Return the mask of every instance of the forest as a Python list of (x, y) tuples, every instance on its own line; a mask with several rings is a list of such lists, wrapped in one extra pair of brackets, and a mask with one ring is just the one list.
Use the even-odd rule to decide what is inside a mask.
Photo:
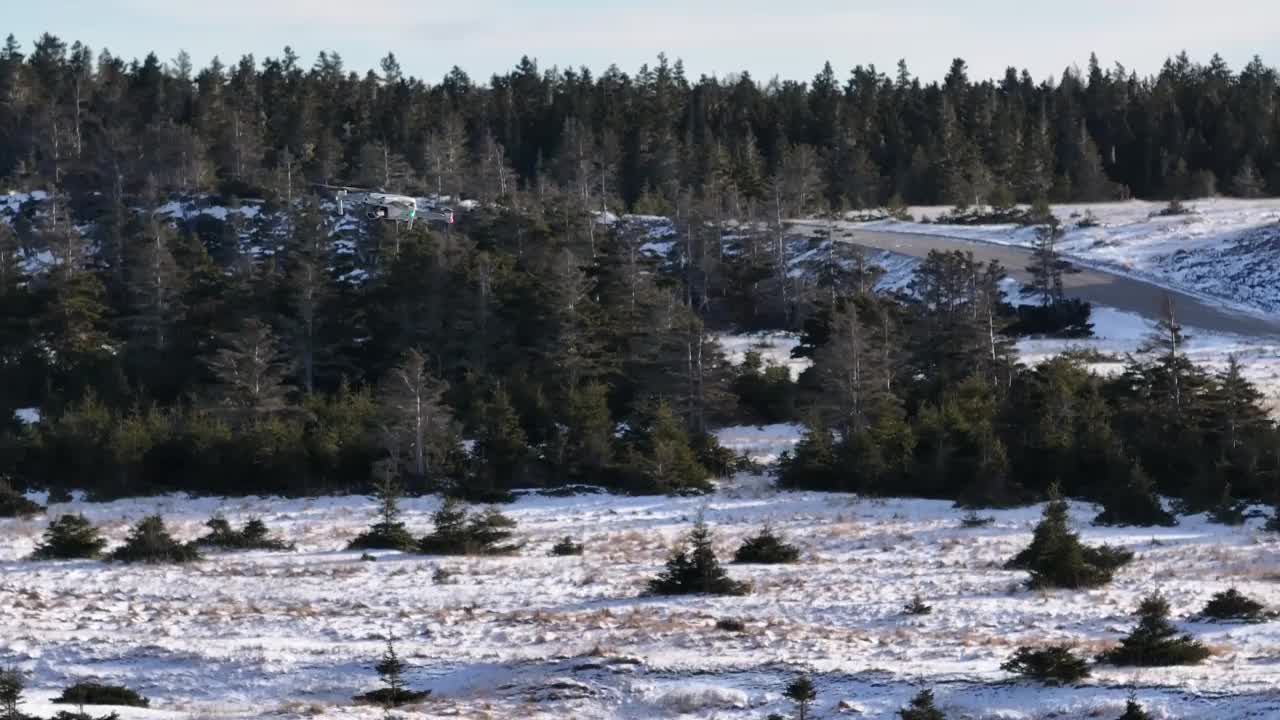
[[(194, 69), (189, 59), (129, 61), (43, 35), (27, 55), (12, 37), (0, 57), (0, 179), (16, 191), (9, 222), (0, 224), (0, 475), (16, 488), (79, 489), (101, 498), (156, 492), (301, 495), (361, 491), (392, 477), (414, 492), (442, 490), (474, 501), (504, 500), (514, 488), (589, 485), (636, 493), (699, 493), (743, 466), (710, 433), (720, 425), (802, 421), (810, 430), (778, 469), (785, 487), (946, 498), (977, 507), (1036, 502), (1054, 486), (1125, 514), (1160, 493), (1232, 520), (1246, 501), (1274, 501), (1280, 485), (1280, 434), (1237, 364), (1213, 374), (1190, 363), (1174, 306), (1118, 376), (1099, 377), (1072, 355), (1027, 368), (1013, 345), (1031, 315), (998, 288), (1006, 270), (957, 253), (930, 255), (904, 293), (876, 293), (877, 268), (855, 249), (829, 253), (800, 271), (786, 219), (825, 212), (924, 203), (1005, 208), (1021, 203), (1280, 193), (1280, 123), (1276, 72), (1256, 60), (1238, 72), (1178, 55), (1151, 79), (1097, 62), (1041, 84), (1012, 69), (1001, 80), (971, 80), (957, 59), (942, 83), (921, 83), (902, 63), (893, 76), (858, 66), (842, 82), (829, 65), (808, 83), (688, 77), (664, 57), (637, 72), (540, 69), (530, 59), (481, 86), (457, 68), (436, 85), (405, 75), (390, 54), (375, 72), (349, 73), (336, 53), (324, 53), (307, 69), (295, 54)], [(470, 201), (454, 226), (401, 225), (339, 216), (313, 183), (350, 183)], [(728, 363), (717, 334), (751, 329), (795, 330), (813, 367), (797, 379), (753, 354), (739, 366)], [(646, 252), (653, 226), (624, 213), (668, 217), (670, 252)], [(1045, 225), (1040, 278), (1054, 288), (1053, 225)], [(1079, 308), (1047, 292), (1042, 303), (1061, 306), (1084, 333)], [(19, 423), (17, 408), (39, 408), (40, 423)]]

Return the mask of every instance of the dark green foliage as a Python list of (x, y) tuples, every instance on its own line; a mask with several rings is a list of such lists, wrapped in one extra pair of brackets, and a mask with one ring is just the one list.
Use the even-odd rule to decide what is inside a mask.
[(921, 689), (912, 699), (908, 706), (898, 711), (899, 720), (946, 720), (945, 715), (936, 706), (933, 692), (929, 689)]
[(224, 517), (214, 516), (205, 525), (210, 528), (210, 532), (196, 541), (197, 545), (211, 547), (223, 550), (290, 550), (294, 548), (292, 544), (271, 536), (264, 522), (258, 518), (250, 518), (240, 530), (234, 529)]
[(967, 511), (961, 519), (961, 526), (965, 528), (974, 529), (988, 526), (994, 522), (995, 518), (992, 516), (983, 516), (977, 513), (977, 511), (972, 509)]
[(1149, 667), (1197, 664), (1210, 656), (1210, 650), (1187, 634), (1179, 635), (1176, 629), (1168, 620), (1169, 606), (1166, 600), (1159, 595), (1150, 595), (1142, 600), (1136, 613), (1138, 624), (1121, 642), (1119, 646), (1102, 654), (1099, 659), (1115, 665)]
[(1147, 713), (1141, 704), (1137, 702), (1136, 698), (1130, 697), (1126, 702), (1126, 707), (1124, 713), (1115, 720), (1152, 720), (1151, 716)]
[(565, 536), (552, 547), (550, 554), (554, 556), (577, 556), (584, 554), (584, 548), (583, 544), (574, 542), (570, 536)]
[(118, 713), (113, 712), (100, 716), (94, 716), (84, 712), (58, 711), (50, 720), (120, 720)]
[(1273, 510), (1272, 515), (1268, 519), (1264, 526), (1264, 530), (1271, 532), (1280, 532), (1280, 505), (1277, 505)]
[(791, 377), (790, 369), (784, 366), (765, 364), (759, 352), (753, 350), (746, 353), (738, 375), (733, 382), (733, 390), (737, 398), (739, 407), (744, 414), (744, 419), (751, 423), (768, 424), (787, 422), (795, 417), (796, 387)]
[(24, 495), (13, 488), (6, 479), (0, 476), (0, 517), (13, 517), (24, 518), (36, 515), (44, 511), (44, 507), (27, 499)]
[(1218, 500), (1210, 509), (1209, 516), (1212, 522), (1230, 526), (1239, 526), (1245, 522), (1245, 510), (1248, 504), (1233, 497), (1230, 483), (1226, 483)]
[(51, 522), (32, 555), (32, 560), (75, 559), (95, 559), (101, 556), (107, 542), (100, 535), (95, 527), (82, 515), (65, 514)]
[(1029, 585), (1034, 588), (1054, 587), (1072, 589), (1094, 587), (1111, 581), (1114, 570), (1132, 559), (1132, 553), (1122, 549), (1108, 547), (1094, 548), (1084, 546), (1069, 526), (1067, 502), (1053, 488), (1041, 521), (1034, 530), (1032, 543), (1006, 564), (1006, 568), (1026, 570), (1031, 574)]
[(59, 697), (52, 701), (56, 703), (83, 705), (108, 705), (149, 708), (149, 700), (135, 691), (125, 687), (88, 682), (79, 682), (74, 685), (65, 689)]
[(931, 614), (933, 610), (932, 606), (926, 604), (919, 595), (915, 595), (910, 602), (904, 605), (903, 612), (908, 615), (919, 616)]
[(429, 696), (431, 691), (414, 691), (407, 689), (403, 677), (406, 666), (399, 658), (394, 645), (394, 640), (389, 638), (384, 653), (374, 667), (386, 687), (355, 696), (356, 701), (391, 708), (422, 701)]
[(817, 697), (816, 688), (809, 676), (801, 675), (788, 684), (784, 691), (783, 695), (795, 703), (797, 707), (799, 720), (805, 720), (808, 715), (809, 707)]
[(716, 621), (716, 629), (727, 632), (731, 632), (738, 633), (745, 632), (746, 628), (745, 622), (736, 618), (723, 618)]
[(702, 494), (712, 489), (707, 470), (699, 461), (690, 441), (689, 434), (666, 402), (659, 402), (646, 412), (638, 427), (629, 432), (624, 440), (625, 449), (621, 461), (623, 474), (628, 478), (626, 485), (632, 492), (646, 494), (658, 493), (669, 494)]
[(108, 557), (113, 561), (131, 563), (139, 562), (151, 564), (192, 562), (202, 559), (198, 550), (193, 543), (180, 543), (171, 537), (161, 517), (157, 515), (145, 517), (130, 530), (124, 545), (114, 550)]
[(798, 561), (800, 553), (799, 548), (786, 542), (783, 538), (773, 532), (772, 528), (766, 524), (758, 534), (747, 539), (735, 552), (734, 563), (776, 564), (793, 563)]
[(401, 487), (389, 476), (385, 476), (375, 488), (375, 498), (379, 503), (379, 520), (366, 531), (349, 542), (348, 548), (353, 550), (384, 549), (411, 552), (417, 548), (418, 542), (399, 519), (401, 512), (399, 508), (399, 500), (402, 495)]
[(516, 522), (493, 507), (474, 513), (469, 513), (465, 505), (457, 498), (446, 498), (439, 509), (432, 516), (434, 531), (417, 542), (419, 553), (442, 555), (487, 555), (510, 554), (518, 551), (521, 546), (513, 544), (502, 544), (512, 536), (511, 529), (516, 526)]
[(1087, 661), (1074, 655), (1070, 645), (1055, 645), (1041, 648), (1021, 647), (1001, 666), (1003, 670), (1048, 684), (1071, 684), (1090, 676)]
[(749, 584), (732, 580), (721, 567), (714, 551), (712, 533), (700, 516), (690, 532), (672, 552), (662, 573), (648, 582), (648, 593), (656, 595), (675, 595), (698, 594), (721, 595), (746, 595), (750, 589)]
[(1265, 605), (1241, 593), (1233, 587), (1215, 594), (1200, 613), (1200, 617), (1208, 619), (1219, 620), (1258, 622), (1268, 619), (1271, 615), (1265, 611)]
[(1126, 484), (1105, 495), (1103, 509), (1092, 521), (1098, 525), (1123, 526), (1173, 526), (1177, 524), (1176, 518), (1163, 507), (1150, 479), (1140, 466), (1134, 466)]

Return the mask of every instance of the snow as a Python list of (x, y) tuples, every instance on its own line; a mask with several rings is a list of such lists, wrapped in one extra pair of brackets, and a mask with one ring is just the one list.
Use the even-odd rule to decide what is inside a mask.
[[(1085, 525), (1096, 509), (1074, 503), (1072, 513), (1087, 542), (1124, 544), (1139, 556), (1111, 585), (1097, 590), (1032, 592), (1020, 588), (1026, 574), (1002, 570), (1000, 564), (1028, 542), (1039, 507), (996, 511), (988, 528), (961, 529), (958, 510), (939, 500), (867, 500), (841, 494), (739, 492), (743, 477), (708, 498), (525, 495), (509, 508), (526, 548), (516, 557), (437, 558), (382, 552), (370, 563), (342, 547), (375, 516), (374, 501), (361, 497), (295, 499), (162, 497), (54, 505), (49, 513), (84, 512), (117, 545), (133, 521), (159, 511), (182, 540), (200, 535), (203, 521), (218, 511), (237, 524), (255, 515), (300, 547), (297, 552), (220, 554), (194, 565), (142, 567), (85, 561), (25, 562), (47, 520), (0, 520), (0, 661), (15, 666), (29, 678), (28, 712), (53, 713), (46, 700), (80, 677), (132, 686), (152, 698), (153, 710), (121, 712), (126, 719), (191, 717), (378, 718), (382, 710), (351, 706), (350, 696), (378, 685), (370, 666), (382, 650), (384, 633), (394, 633), (411, 687), (434, 691), (413, 717), (636, 718), (670, 717), (751, 720), (791, 709), (780, 691), (799, 672), (811, 672), (819, 689), (815, 717), (834, 717), (841, 702), (863, 718), (888, 720), (924, 682), (933, 687), (948, 717), (1015, 720), (1052, 717), (1116, 717), (1131, 687), (1157, 718), (1280, 717), (1280, 624), (1224, 625), (1187, 622), (1212, 594), (1233, 585), (1273, 606), (1280, 605), (1276, 540), (1259, 532), (1259, 518), (1238, 529), (1212, 525), (1195, 515), (1176, 528), (1104, 529)], [(1018, 644), (1067, 641), (1089, 656), (1127, 632), (1138, 598), (1155, 588), (1169, 596), (1177, 624), (1218, 651), (1202, 666), (1142, 670), (1095, 666), (1093, 677), (1076, 687), (1045, 688), (1012, 679), (998, 668)], [(701, 510), (714, 529), (722, 558), (766, 521), (802, 547), (803, 562), (790, 566), (728, 566), (732, 576), (755, 584), (746, 598), (642, 598), (643, 583), (658, 570), (672, 542)], [(415, 533), (425, 532), (438, 498), (406, 500), (404, 520)], [(586, 543), (586, 556), (548, 557), (549, 545), (566, 534)], [(929, 616), (903, 617), (900, 605), (917, 592), (935, 609)], [(719, 631), (714, 623), (729, 616), (746, 622), (744, 633)], [(442, 565), (458, 573), (448, 585), (431, 580)]]
[(748, 352), (754, 351), (760, 354), (765, 364), (787, 367), (793, 380), (798, 379), (802, 373), (812, 365), (810, 358), (793, 358), (791, 353), (799, 343), (799, 334), (790, 332), (773, 331), (744, 334), (719, 334), (717, 338), (729, 361), (736, 365), (740, 365)]
[[(1239, 310), (1268, 313), (1280, 312), (1280, 199), (1249, 200), (1214, 198), (1184, 203), (1191, 214), (1167, 217), (1157, 215), (1167, 204), (1142, 201), (1052, 206), (1053, 213), (1062, 221), (1065, 233), (1058, 250), (1081, 265), (1091, 266), (1208, 297)], [(1013, 225), (988, 225), (970, 226), (882, 220), (863, 224), (867, 229), (937, 235), (1008, 245), (1030, 246), (1035, 237), (1036, 228)], [(933, 220), (946, 212), (948, 208), (911, 208), (913, 217)], [(1087, 212), (1101, 223), (1096, 227), (1079, 227)]]
[(737, 455), (746, 457), (753, 462), (763, 465), (770, 465), (777, 462), (783, 452), (792, 451), (804, 432), (804, 427), (798, 424), (783, 423), (763, 426), (734, 426), (718, 429), (714, 433), (721, 446), (732, 451)]
[(31, 425), (38, 424), (41, 420), (41, 413), (39, 408), (31, 407), (26, 408), (19, 408), (14, 411), (14, 415), (18, 421), (26, 425)]

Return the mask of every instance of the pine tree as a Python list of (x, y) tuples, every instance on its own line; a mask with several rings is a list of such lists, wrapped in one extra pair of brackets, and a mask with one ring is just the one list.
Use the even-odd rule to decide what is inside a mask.
[(27, 716), (20, 711), (20, 707), (23, 702), (22, 696), (25, 684), (21, 675), (16, 669), (9, 668), (0, 670), (0, 720), (29, 720), (29, 716)]
[(222, 336), (223, 346), (208, 362), (209, 368), (217, 378), (222, 388), (222, 399), (230, 407), (254, 414), (267, 414), (283, 410), (287, 405), (287, 396), (292, 389), (286, 382), (288, 368), (278, 349), (274, 335), (269, 325), (257, 319), (250, 319), (243, 322), (237, 332)]
[(1077, 534), (1070, 530), (1067, 503), (1061, 496), (1056, 485), (1050, 489), (1050, 496), (1043, 512), (1042, 520), (1034, 530), (1032, 543), (1006, 564), (1007, 569), (1025, 569), (1031, 573), (1029, 584), (1032, 588), (1052, 587), (1074, 589), (1093, 587), (1109, 582), (1116, 568), (1132, 559), (1132, 554), (1108, 548), (1088, 548), (1081, 543)]
[(1246, 155), (1238, 171), (1233, 177), (1231, 183), (1232, 194), (1241, 198), (1255, 198), (1262, 197), (1265, 193), (1265, 184), (1254, 163), (1252, 157)]
[(1114, 648), (1101, 654), (1099, 660), (1116, 665), (1150, 667), (1198, 664), (1211, 654), (1208, 648), (1186, 634), (1178, 635), (1176, 628), (1169, 622), (1169, 604), (1162, 596), (1155, 594), (1146, 597), (1142, 600), (1136, 613), (1139, 620), (1138, 625)]
[(12, 517), (23, 518), (30, 517), (43, 512), (45, 508), (25, 497), (25, 495), (13, 487), (6, 478), (0, 476), (0, 517)]
[(1274, 613), (1267, 613), (1263, 604), (1240, 593), (1234, 586), (1224, 591), (1215, 594), (1200, 613), (1201, 618), (1216, 620), (1258, 622), (1274, 617)]
[(92, 524), (82, 515), (65, 514), (50, 523), (44, 534), (42, 541), (36, 548), (32, 555), (32, 560), (75, 559), (95, 559), (101, 556), (107, 544)]
[(374, 489), (374, 497), (378, 502), (378, 521), (347, 544), (349, 549), (382, 549), (412, 552), (417, 548), (418, 542), (409, 532), (400, 518), (401, 514), (399, 501), (404, 491), (389, 472), (384, 472)]
[(1170, 527), (1177, 524), (1177, 519), (1164, 508), (1151, 480), (1140, 466), (1135, 464), (1131, 468), (1127, 482), (1121, 487), (1107, 494), (1104, 499), (1103, 510), (1094, 518), (1093, 523), (1097, 525), (1118, 526), (1138, 526), (1142, 527), (1159, 526)]
[(1054, 645), (1042, 648), (1020, 647), (1011, 658), (1001, 665), (1002, 670), (1013, 673), (1052, 685), (1076, 683), (1090, 675), (1086, 660), (1074, 656), (1070, 645)]
[(1135, 696), (1132, 695), (1127, 699), (1125, 711), (1117, 720), (1152, 720), (1151, 716), (1146, 712), (1142, 705), (1138, 703)]
[(408, 690), (404, 678), (404, 674), (407, 667), (399, 657), (396, 650), (393, 637), (388, 637), (385, 651), (374, 667), (386, 687), (356, 696), (356, 701), (380, 705), (389, 709), (421, 701), (430, 695), (430, 691), (416, 691)]
[(817, 698), (817, 693), (813, 681), (806, 675), (801, 675), (788, 684), (783, 694), (797, 706), (799, 720), (805, 720), (810, 706)]
[(774, 533), (771, 526), (766, 524), (758, 534), (749, 538), (735, 551), (734, 563), (781, 564), (798, 562), (800, 553), (799, 548), (786, 542), (784, 538)]
[(648, 582), (649, 594), (662, 595), (706, 594), (711, 595), (746, 595), (750, 589), (749, 584), (732, 580), (721, 567), (714, 551), (712, 533), (700, 514), (689, 534), (673, 550), (663, 572)]
[(444, 430), (450, 421), (450, 411), (442, 400), (449, 384), (436, 378), (426, 369), (426, 357), (414, 348), (405, 354), (400, 363), (391, 369), (384, 380), (379, 393), (379, 400), (390, 430), (397, 442), (397, 447), (407, 448), (411, 460), (407, 469), (415, 478), (426, 479), (430, 470), (431, 451), (430, 446), (433, 437)]
[(476, 475), (477, 482), (466, 489), (481, 500), (504, 499), (512, 488), (521, 486), (527, 476), (530, 455), (527, 436), (508, 392), (501, 386), (493, 391), (490, 399), (482, 405), (480, 413), (481, 417), (473, 452), (477, 462)]
[(899, 720), (946, 720), (943, 712), (936, 707), (934, 693), (929, 689), (921, 689), (911, 700), (908, 706), (898, 711)]
[(210, 532), (195, 541), (197, 545), (219, 548), (225, 550), (292, 550), (294, 545), (271, 536), (264, 522), (259, 518), (250, 518), (240, 530), (235, 530), (223, 516), (217, 515), (206, 522), (206, 527), (210, 528)]
[(469, 513), (463, 503), (457, 498), (447, 497), (432, 517), (434, 528), (433, 532), (418, 541), (419, 551), (426, 554), (451, 555), (498, 555), (515, 553), (522, 547), (518, 544), (502, 544), (509, 539), (516, 524), (514, 520), (492, 507), (478, 513)]
[(183, 544), (176, 541), (169, 533), (160, 515), (151, 515), (138, 522), (130, 531), (123, 546), (116, 549), (109, 556), (111, 560), (125, 563), (140, 562), (149, 564), (166, 563), (185, 563), (202, 559), (194, 544)]
[(711, 488), (707, 470), (700, 463), (691, 445), (687, 431), (666, 402), (659, 402), (648, 411), (638, 427), (631, 430), (625, 439), (625, 451), (622, 464), (630, 479), (631, 491), (639, 493), (661, 493), (672, 494), (709, 492)]

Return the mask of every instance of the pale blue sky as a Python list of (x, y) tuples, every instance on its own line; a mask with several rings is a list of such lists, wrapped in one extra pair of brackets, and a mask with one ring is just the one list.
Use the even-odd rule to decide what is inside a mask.
[(348, 0), (9, 0), (0, 12), (0, 33), (13, 32), (28, 50), (34, 37), (46, 31), (130, 58), (154, 51), (166, 61), (185, 48), (199, 67), (216, 54), (229, 62), (250, 51), (260, 59), (290, 45), (310, 64), (320, 49), (339, 50), (350, 69), (368, 70), (389, 50), (396, 53), (406, 73), (436, 81), (455, 63), (479, 80), (510, 67), (525, 53), (544, 66), (586, 65), (597, 71), (614, 62), (630, 73), (661, 51), (684, 61), (690, 77), (748, 70), (760, 80), (773, 76), (807, 80), (829, 59), (842, 79), (853, 65), (873, 63), (888, 73), (905, 56), (913, 72), (925, 79), (940, 79), (954, 56), (965, 57), (975, 77), (999, 76), (1009, 64), (1029, 68), (1037, 79), (1056, 74), (1073, 62), (1083, 66), (1092, 50), (1108, 65), (1118, 61), (1143, 73), (1154, 72), (1166, 56), (1186, 48), (1199, 61), (1218, 51), (1237, 69), (1257, 53), (1271, 65), (1280, 64), (1280, 2), (1269, 0), (1084, 0), (1050, 3), (1027, 0), (652, 0), (644, 2), (588, 2), (584, 0)]

